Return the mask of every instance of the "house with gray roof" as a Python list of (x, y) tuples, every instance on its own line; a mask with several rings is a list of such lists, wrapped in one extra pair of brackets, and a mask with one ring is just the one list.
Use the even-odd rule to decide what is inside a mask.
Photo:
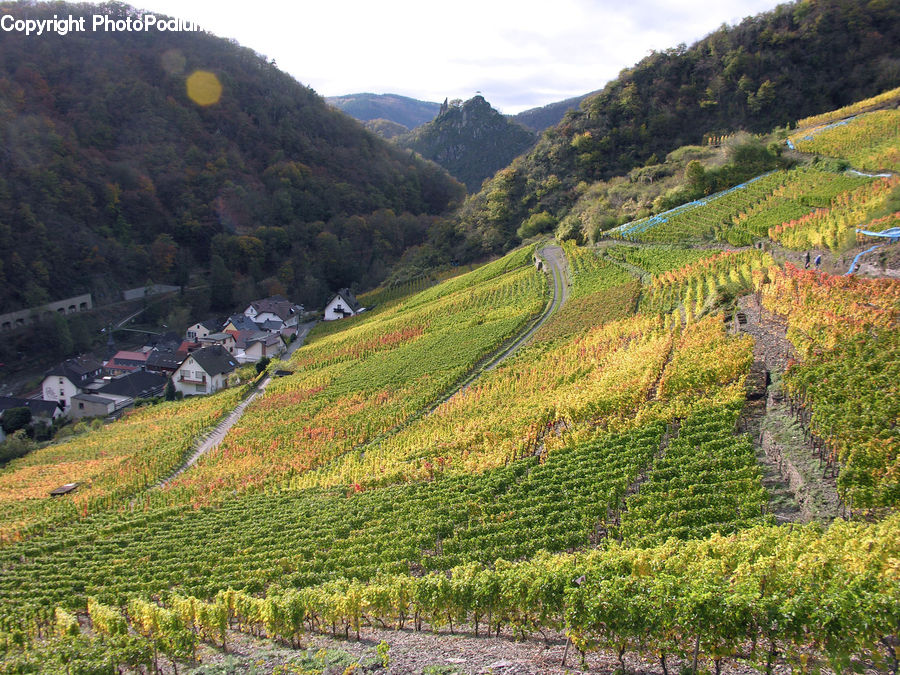
[(56, 419), (62, 415), (62, 411), (57, 402), (38, 399), (29, 399), (16, 397), (0, 396), (0, 418), (6, 410), (17, 408), (28, 408), (31, 413), (33, 421), (41, 422), (49, 425)]
[(102, 375), (103, 366), (101, 362), (89, 356), (80, 356), (63, 362), (47, 372), (42, 382), (42, 396), (44, 401), (53, 401), (59, 404), (64, 413), (68, 413), (71, 406), (71, 397), (86, 390), (91, 383)]
[(347, 288), (343, 288), (338, 291), (326, 305), (324, 312), (324, 321), (336, 320), (355, 315), (363, 311), (366, 308), (361, 307), (354, 294)]
[(172, 380), (176, 390), (181, 392), (186, 396), (191, 395), (212, 393), (226, 387), (228, 377), (237, 367), (238, 363), (234, 356), (220, 346), (216, 345), (200, 349), (191, 353), (173, 374)]

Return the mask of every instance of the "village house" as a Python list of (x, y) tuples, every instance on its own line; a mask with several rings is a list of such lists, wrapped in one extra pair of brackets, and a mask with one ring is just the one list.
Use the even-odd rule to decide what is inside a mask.
[(194, 324), (188, 328), (185, 335), (186, 341), (195, 342), (202, 338), (207, 336), (211, 333), (218, 333), (221, 329), (221, 322), (215, 319), (209, 319)]
[(72, 397), (85, 391), (92, 382), (101, 376), (103, 367), (100, 362), (89, 356), (82, 356), (67, 360), (47, 372), (42, 382), (42, 396), (44, 401), (53, 401), (59, 404), (65, 415), (69, 412)]
[(162, 396), (168, 379), (168, 375), (141, 370), (96, 382), (90, 385), (87, 390), (73, 397), (70, 417), (75, 418), (117, 415), (123, 410), (134, 405), (137, 399), (148, 399)]
[(365, 310), (360, 305), (352, 292), (347, 287), (339, 290), (331, 300), (326, 305), (324, 312), (324, 320), (328, 321), (341, 319), (349, 316), (353, 316)]
[(148, 372), (163, 374), (170, 377), (177, 369), (186, 356), (180, 357), (175, 350), (168, 348), (157, 348), (148, 353), (146, 368)]
[(228, 375), (236, 369), (237, 363), (234, 356), (220, 346), (213, 346), (203, 348), (191, 353), (176, 371), (172, 378), (175, 389), (186, 395), (205, 394), (212, 393), (226, 387)]
[(39, 423), (50, 425), (58, 418), (62, 416), (62, 410), (56, 402), (36, 399), (27, 399), (15, 397), (0, 396), (0, 420), (7, 409), (19, 408), (27, 408), (31, 412), (32, 424)]
[(264, 358), (274, 358), (282, 354), (287, 349), (279, 333), (270, 333), (266, 331), (255, 330), (253, 331), (237, 331), (233, 333), (236, 343), (235, 354), (236, 360), (240, 363), (255, 363)]
[(257, 325), (249, 316), (242, 314), (237, 314), (229, 317), (224, 326), (222, 331), (232, 333), (246, 331), (255, 331), (259, 330)]
[(134, 401), (126, 397), (122, 397), (102, 396), (97, 394), (85, 393), (81, 393), (72, 397), (72, 405), (70, 416), (73, 419), (80, 419), (86, 417), (107, 417), (115, 414), (116, 411), (125, 408)]
[(168, 378), (165, 374), (139, 371), (133, 373), (117, 377), (110, 380), (101, 387), (93, 392), (100, 395), (125, 396), (133, 399), (158, 397), (163, 395)]
[(116, 352), (107, 362), (104, 366), (106, 374), (112, 376), (117, 376), (141, 370), (146, 367), (149, 351), (123, 351)]
[(259, 329), (274, 332), (278, 332), (285, 336), (296, 333), (300, 318), (304, 311), (302, 306), (294, 304), (282, 296), (278, 295), (252, 302), (244, 311), (244, 315), (251, 319)]
[(226, 332), (217, 332), (215, 333), (211, 333), (198, 339), (198, 341), (202, 347), (220, 346), (233, 355), (235, 348), (235, 339), (232, 333)]
[(179, 365), (191, 353), (200, 349), (202, 345), (196, 341), (184, 340), (179, 346), (176, 351), (176, 356), (179, 360)]

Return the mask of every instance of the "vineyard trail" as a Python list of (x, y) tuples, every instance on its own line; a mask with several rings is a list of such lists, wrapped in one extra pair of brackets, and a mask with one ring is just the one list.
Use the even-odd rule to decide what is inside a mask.
[(563, 249), (559, 246), (548, 246), (541, 249), (538, 253), (553, 281), (553, 293), (551, 301), (545, 311), (532, 326), (528, 329), (506, 349), (501, 351), (485, 366), (484, 371), (492, 370), (512, 355), (533, 336), (536, 331), (556, 312), (567, 302), (569, 293), (567, 272), (568, 268)]

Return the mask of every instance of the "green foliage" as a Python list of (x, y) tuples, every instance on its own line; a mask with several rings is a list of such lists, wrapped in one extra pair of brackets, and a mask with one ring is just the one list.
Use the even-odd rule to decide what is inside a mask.
[(0, 444), (0, 464), (4, 464), (12, 460), (25, 456), (37, 447), (35, 443), (28, 437), (24, 429), (21, 429), (8, 436), (4, 442)]
[(21, 429), (25, 429), (31, 424), (32, 416), (31, 411), (27, 406), (11, 408), (4, 410), (0, 419), (0, 423), (4, 432), (9, 435)]
[(726, 534), (750, 526), (768, 523), (764, 510), (767, 503), (767, 494), (761, 483), (761, 476), (752, 444), (747, 437), (737, 437), (733, 435), (741, 405), (732, 405), (698, 411), (682, 422), (664, 455), (656, 460), (639, 492), (626, 500), (619, 537), (627, 544), (646, 547), (664, 542), (669, 538), (690, 539), (704, 538), (714, 532)]
[(656, 211), (665, 211), (690, 201), (721, 191), (776, 168), (784, 168), (787, 163), (781, 160), (780, 146), (766, 147), (757, 138), (734, 143), (728, 150), (729, 163), (713, 169), (706, 170), (699, 160), (692, 160), (686, 165), (683, 185), (658, 198), (653, 204)]
[(543, 212), (533, 214), (526, 219), (519, 228), (517, 232), (518, 236), (524, 240), (539, 234), (551, 231), (557, 225), (557, 219), (544, 210)]

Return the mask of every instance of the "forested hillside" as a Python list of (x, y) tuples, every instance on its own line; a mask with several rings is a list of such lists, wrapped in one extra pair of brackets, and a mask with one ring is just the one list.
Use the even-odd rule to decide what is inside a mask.
[(900, 85), (900, 8), (897, 3), (859, 0), (821, 0), (787, 4), (731, 27), (725, 26), (690, 47), (684, 45), (651, 54), (583, 103), (580, 110), (568, 113), (560, 124), (546, 132), (531, 153), (497, 174), (462, 210), (461, 226), (468, 238), (470, 250), (502, 250), (516, 240), (516, 230), (527, 216), (545, 211), (557, 218), (563, 217), (579, 195), (579, 185), (627, 173), (631, 168), (658, 162), (678, 146), (702, 143), (705, 136), (726, 134), (739, 129), (761, 133)]
[[(215, 270), (213, 306), (230, 307), (231, 297), (281, 291), (304, 303), (316, 304), (333, 287), (376, 283), (407, 247), (425, 242), (436, 218), (462, 196), (462, 188), (436, 165), (414, 158), (375, 136), (251, 50), (202, 32), (92, 32), (31, 36), (7, 31), (0, 42), (0, 245), (0, 312), (90, 290), (101, 276), (107, 285), (141, 285), (148, 281), (186, 283), (191, 272)], [(20, 18), (97, 12), (96, 5), (21, 5), (6, 3), (0, 10)], [(217, 100), (193, 101), (185, 84), (196, 71), (211, 73), (222, 92)], [(106, 5), (102, 10), (114, 18), (134, 11), (123, 5)]]
[(597, 92), (594, 92), (526, 110), (511, 116), (511, 120), (536, 132), (540, 132), (559, 123), (563, 117), (568, 111), (578, 109), (582, 101)]

